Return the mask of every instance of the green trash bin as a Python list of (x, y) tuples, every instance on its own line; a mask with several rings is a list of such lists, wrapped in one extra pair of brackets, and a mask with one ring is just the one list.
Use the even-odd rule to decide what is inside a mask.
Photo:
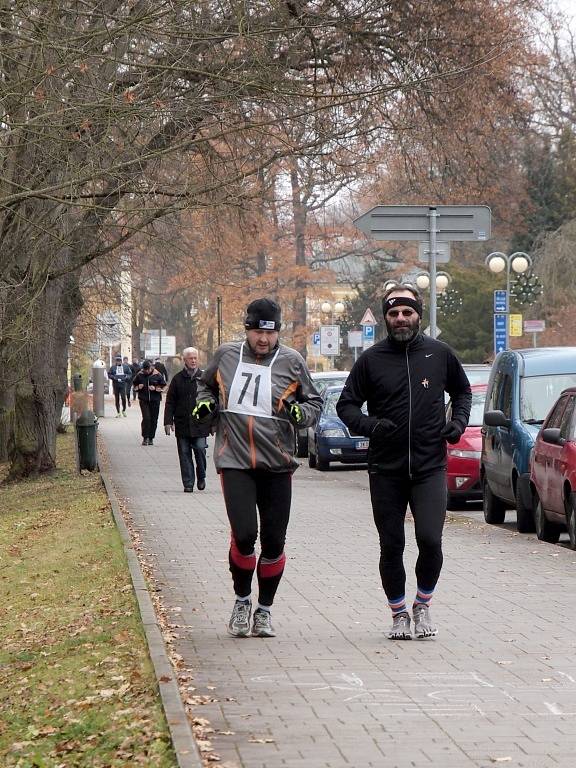
[(82, 381), (82, 375), (79, 373), (75, 373), (72, 378), (73, 386), (73, 391), (78, 392), (82, 391), (83, 390)]
[(94, 412), (85, 409), (76, 421), (76, 429), (79, 463), (79, 470), (85, 469), (89, 471), (93, 471), (97, 469), (97, 452), (96, 433), (98, 422)]

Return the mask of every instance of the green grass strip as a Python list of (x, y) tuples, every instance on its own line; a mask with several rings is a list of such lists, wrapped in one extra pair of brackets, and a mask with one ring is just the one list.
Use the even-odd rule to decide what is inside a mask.
[[(57, 471), (53, 475), (0, 487), (0, 766), (8, 768), (107, 768), (143, 765), (149, 768), (173, 768), (177, 765), (151, 664), (123, 550), (99, 476), (74, 472), (74, 434), (59, 435)], [(0, 465), (0, 480), (7, 468)]]

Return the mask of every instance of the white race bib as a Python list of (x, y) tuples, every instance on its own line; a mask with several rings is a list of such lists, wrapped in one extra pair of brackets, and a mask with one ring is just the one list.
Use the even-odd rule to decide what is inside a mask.
[(240, 350), (240, 358), (229, 393), (227, 411), (247, 415), (269, 418), (273, 417), (272, 386), (271, 370), (280, 349), (278, 349), (269, 366), (260, 365), (243, 361), (243, 344)]

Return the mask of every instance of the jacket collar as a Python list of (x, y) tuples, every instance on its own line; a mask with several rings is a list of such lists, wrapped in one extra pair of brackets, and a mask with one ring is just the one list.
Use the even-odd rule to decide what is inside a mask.
[(416, 349), (422, 345), (424, 340), (422, 332), (420, 330), (411, 341), (405, 342), (394, 340), (389, 334), (386, 339), (388, 345), (392, 350), (404, 353), (407, 349), (410, 350)]

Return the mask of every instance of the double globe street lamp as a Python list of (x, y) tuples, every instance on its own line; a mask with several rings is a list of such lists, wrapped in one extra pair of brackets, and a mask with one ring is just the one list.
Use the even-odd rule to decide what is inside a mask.
[(494, 274), (500, 274), (506, 270), (506, 307), (505, 312), (506, 318), (505, 341), (505, 349), (509, 349), (510, 317), (511, 274), (513, 272), (517, 275), (522, 275), (528, 271), (532, 265), (532, 259), (526, 252), (518, 251), (508, 255), (502, 252), (495, 251), (489, 254), (485, 259), (485, 263), (489, 270)]

